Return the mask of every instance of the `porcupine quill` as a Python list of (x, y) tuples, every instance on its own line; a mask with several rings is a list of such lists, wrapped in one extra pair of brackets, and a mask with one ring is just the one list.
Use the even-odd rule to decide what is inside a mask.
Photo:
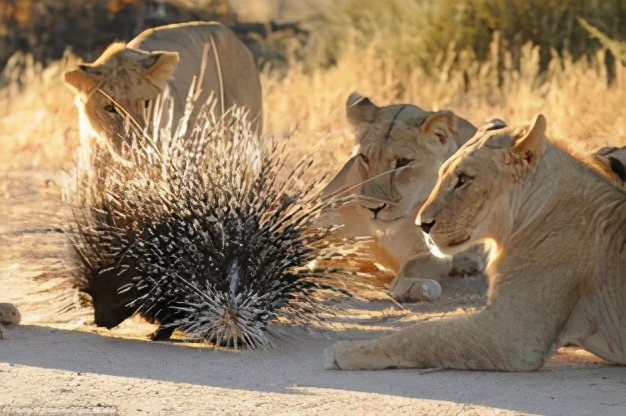
[(330, 237), (331, 229), (316, 227), (316, 219), (325, 205), (318, 200), (315, 178), (310, 177), (309, 169), (313, 164), (312, 155), (291, 165), (283, 142), (267, 139), (263, 143), (252, 134), (241, 110), (234, 110), (221, 118), (201, 117), (192, 129), (160, 129), (147, 140), (143, 132), (130, 131), (127, 143), (120, 156), (126, 163), (120, 163), (101, 148), (94, 147), (87, 167), (77, 168), (73, 189), (67, 193), (73, 207), (74, 232), (70, 239), (84, 267), (83, 289), (92, 296), (97, 325), (112, 328), (136, 313), (161, 326), (153, 335), (154, 340), (168, 340), (176, 328), (192, 338), (200, 338), (231, 348), (264, 346), (271, 343), (267, 330), (268, 324), (283, 316), (304, 324), (328, 311), (327, 300), (348, 296), (343, 280), (351, 273), (339, 267), (315, 266), (311, 264), (331, 264), (342, 257), (347, 248)]

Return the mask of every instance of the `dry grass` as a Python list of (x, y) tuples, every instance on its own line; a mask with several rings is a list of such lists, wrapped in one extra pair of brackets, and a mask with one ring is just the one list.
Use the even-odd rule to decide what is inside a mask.
[[(352, 133), (345, 120), (344, 103), (351, 91), (360, 91), (381, 105), (397, 102), (411, 102), (427, 109), (451, 109), (476, 124), (496, 116), (513, 123), (527, 119), (537, 112), (545, 113), (549, 122), (549, 135), (554, 138), (581, 143), (587, 148), (595, 148), (607, 144), (626, 145), (626, 69), (618, 65), (617, 82), (611, 89), (606, 86), (603, 65), (564, 58), (562, 64), (555, 59), (540, 83), (535, 74), (538, 61), (538, 51), (528, 46), (523, 49), (521, 73), (506, 69), (503, 88), (496, 87), (495, 58), (481, 65), (468, 54), (464, 55), (466, 75), (457, 71), (447, 71), (452, 62), (440, 61), (441, 75), (433, 78), (417, 67), (408, 72), (394, 61), (394, 52), (385, 55), (375, 40), (366, 50), (350, 43), (335, 66), (310, 72), (296, 63), (282, 76), (263, 72), (265, 133), (278, 136), (293, 132), (294, 142), (300, 144), (295, 152), (316, 152), (330, 171), (335, 170), (348, 156), (353, 145)], [(58, 168), (71, 166), (75, 149), (79, 142), (76, 111), (72, 103), (72, 95), (62, 82), (62, 74), (67, 67), (75, 64), (75, 60), (59, 62), (44, 69), (21, 56), (22, 74), (19, 81), (0, 91), (0, 107), (5, 110), (0, 117), (2, 151), (0, 161), (32, 168), (43, 166)], [(4, 74), (17, 80), (17, 74)]]
[(68, 65), (76, 65), (76, 58), (71, 59), (71, 63), (58, 62), (43, 69), (40, 64), (32, 64), (32, 57), (18, 54), (12, 58), (3, 75), (13, 80), (7, 88), (0, 90), (0, 107), (4, 110), (0, 116), (1, 145), (0, 162), (25, 168), (51, 167), (55, 168), (66, 167), (73, 157), (73, 151), (79, 143), (78, 128), (78, 115), (72, 101), (73, 97), (70, 91), (63, 85), (62, 75)]
[(273, 132), (295, 129), (304, 146), (315, 148), (321, 157), (331, 156), (335, 159), (346, 159), (353, 144), (351, 133), (344, 118), (344, 104), (347, 97), (353, 90), (369, 96), (378, 105), (400, 102), (414, 103), (427, 109), (449, 109), (475, 123), (481, 123), (493, 117), (499, 117), (512, 123), (530, 118), (534, 113), (541, 112), (547, 116), (549, 123), (549, 135), (557, 139), (583, 143), (585, 147), (594, 148), (608, 143), (617, 145), (626, 143), (626, 68), (618, 67), (617, 85), (608, 89), (602, 65), (581, 61), (574, 63), (566, 57), (562, 65), (554, 59), (542, 83), (535, 77), (539, 52), (528, 45), (522, 52), (522, 72), (505, 71), (504, 85), (500, 90), (496, 85), (494, 59), (486, 64), (477, 64), (470, 55), (462, 57), (467, 61), (466, 72), (470, 75), (468, 87), (461, 72), (447, 77), (446, 62), (442, 62), (442, 75), (437, 78), (430, 77), (417, 67), (406, 77), (397, 76), (404, 70), (395, 66), (392, 57), (377, 55), (375, 46), (367, 50), (348, 48), (335, 67), (308, 74), (303, 68), (293, 67), (283, 79), (264, 74), (266, 131)]

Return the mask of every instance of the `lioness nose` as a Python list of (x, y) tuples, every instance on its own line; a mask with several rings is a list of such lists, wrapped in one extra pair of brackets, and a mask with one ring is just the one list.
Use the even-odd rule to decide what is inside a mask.
[(378, 213), (383, 210), (386, 206), (388, 204), (384, 204), (380, 206), (375, 208), (369, 208), (367, 209), (374, 213), (374, 218), (376, 218)]
[(432, 228), (435, 224), (435, 220), (433, 220), (429, 222), (422, 222), (421, 225), (421, 229), (422, 229), (424, 233), (428, 234)]

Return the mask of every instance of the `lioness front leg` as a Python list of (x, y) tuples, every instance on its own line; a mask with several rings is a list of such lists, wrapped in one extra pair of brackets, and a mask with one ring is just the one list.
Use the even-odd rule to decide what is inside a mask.
[(500, 314), (495, 314), (488, 310), (483, 310), (472, 315), (422, 322), (393, 334), (375, 339), (339, 342), (325, 350), (325, 368), (330, 369), (361, 370), (372, 370), (390, 368), (438, 368), (513, 371), (527, 371), (539, 369), (548, 354), (558, 331), (540, 324), (533, 327), (521, 322), (518, 314), (510, 314), (515, 320), (498, 319)]

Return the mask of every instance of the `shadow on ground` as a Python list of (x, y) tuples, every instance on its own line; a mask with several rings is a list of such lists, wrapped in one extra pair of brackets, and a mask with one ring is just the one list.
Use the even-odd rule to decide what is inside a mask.
[[(94, 334), (35, 326), (19, 326), (5, 330), (5, 338), (0, 345), (0, 362), (16, 365), (69, 371), (78, 374), (87, 373), (260, 392), (299, 393), (294, 387), (308, 387), (343, 390), (424, 399), (465, 403), (518, 411), (545, 414), (621, 414), (626, 401), (623, 395), (626, 377), (626, 368), (605, 365), (576, 349), (563, 350), (540, 371), (531, 373), (516, 373), (401, 370), (366, 372), (327, 371), (323, 369), (323, 349), (336, 341), (298, 331), (280, 339), (275, 348), (263, 350), (249, 350), (237, 352), (217, 351), (208, 348), (115, 338)], [(357, 338), (365, 336), (349, 330), (340, 338)]]

